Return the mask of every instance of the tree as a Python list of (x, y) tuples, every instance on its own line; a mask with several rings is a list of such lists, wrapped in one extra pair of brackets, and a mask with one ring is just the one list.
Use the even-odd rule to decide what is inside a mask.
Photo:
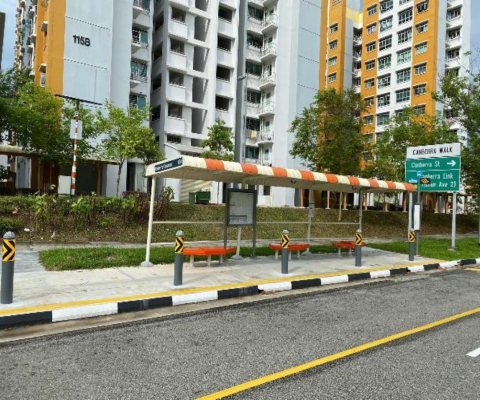
[(201, 156), (205, 158), (229, 161), (233, 161), (234, 157), (233, 152), (234, 147), (231, 138), (231, 130), (225, 126), (225, 122), (217, 117), (214, 125), (210, 126), (208, 129), (209, 131), (207, 139), (202, 141), (200, 146), (205, 149)]
[(150, 113), (149, 108), (141, 109), (133, 106), (126, 111), (107, 102), (105, 105), (107, 112), (104, 116), (100, 111), (97, 116), (99, 123), (99, 129), (105, 136), (102, 140), (103, 155), (108, 159), (115, 161), (119, 166), (117, 180), (117, 197), (119, 194), (120, 180), (123, 167), (127, 160), (134, 158), (145, 158), (149, 157), (155, 152), (154, 147), (158, 147), (154, 134), (150, 127), (145, 126), (145, 121), (149, 121)]
[(439, 91), (433, 94), (434, 99), (444, 104), (453, 120), (459, 123), (466, 132), (467, 136), (467, 145), (463, 147), (462, 156), (463, 177), (464, 177), (467, 190), (478, 195), (480, 200), (480, 164), (478, 161), (480, 158), (480, 73), (475, 74), (470, 73), (465, 77), (457, 77), (449, 73), (441, 79)]
[(345, 175), (356, 175), (360, 173), (362, 155), (370, 149), (365, 136), (362, 132), (363, 124), (360, 114), (365, 111), (366, 107), (360, 96), (353, 90), (337, 91), (332, 89), (318, 91), (313, 103), (302, 111), (301, 115), (296, 117), (292, 123), (290, 130), (296, 136), (290, 154), (303, 160), (310, 169)]
[[(210, 126), (208, 129), (209, 131), (207, 139), (201, 142), (201, 146), (205, 149), (202, 154), (202, 158), (214, 159), (228, 161), (234, 161), (234, 156), (233, 152), (234, 148), (231, 138), (231, 130), (225, 126), (225, 122), (217, 117), (214, 125)], [(219, 193), (220, 181), (217, 184), (217, 205), (219, 201)]]
[(432, 116), (426, 115), (416, 115), (412, 108), (404, 108), (401, 113), (391, 119), (385, 131), (378, 135), (377, 141), (374, 147), (375, 160), (374, 163), (366, 168), (366, 176), (374, 176), (380, 179), (402, 182), (405, 178), (405, 166), (407, 147), (456, 142), (456, 136), (449, 131), (449, 125), (446, 123), (441, 115)]

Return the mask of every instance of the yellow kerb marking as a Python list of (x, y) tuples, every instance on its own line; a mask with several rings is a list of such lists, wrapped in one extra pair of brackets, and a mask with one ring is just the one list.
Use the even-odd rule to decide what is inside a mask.
[[(0, 316), (13, 315), (28, 313), (32, 313), (80, 306), (137, 300), (144, 300), (153, 298), (173, 296), (174, 295), (188, 294), (247, 287), (271, 283), (275, 283), (306, 280), (361, 273), (365, 273), (375, 271), (401, 268), (409, 266), (423, 265), (427, 262), (414, 262), (416, 263), (399, 264), (367, 269), (360, 269), (312, 275), (271, 279), (267, 280), (243, 282), (214, 286), (162, 292), (147, 294), (133, 295), (92, 300), (86, 300), (67, 303), (63, 303), (29, 307), (16, 309), (10, 309), (0, 310)], [(432, 260), (427, 263), (438, 263), (444, 261), (436, 260)]]
[(475, 314), (480, 313), (480, 308), (478, 308), (462, 313), (434, 322), (390, 336), (368, 343), (322, 358), (291, 368), (244, 383), (197, 399), (198, 400), (208, 400), (221, 399), (268, 383), (282, 379), (331, 362), (383, 345), (418, 333), (432, 329), (455, 321)]
[(465, 268), (466, 271), (480, 272), (480, 268)]

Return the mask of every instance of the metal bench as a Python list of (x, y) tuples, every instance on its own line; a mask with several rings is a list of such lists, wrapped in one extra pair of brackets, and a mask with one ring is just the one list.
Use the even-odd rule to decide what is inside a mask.
[[(349, 251), (349, 255), (352, 255), (352, 250), (356, 248), (356, 243), (353, 241), (340, 241), (338, 242), (333, 242), (332, 245), (337, 248), (338, 248), (338, 255), (341, 256), (341, 253), (342, 249), (348, 249)], [(364, 247), (366, 246), (366, 242), (362, 242), (362, 247)]]
[(228, 254), (232, 254), (236, 252), (236, 248), (212, 247), (200, 247), (196, 248), (185, 248), (184, 253), (185, 256), (190, 256), (190, 266), (194, 266), (194, 256), (207, 256), (207, 265), (211, 267), (211, 260), (212, 256), (218, 256), (220, 265), (224, 260), (224, 259)]
[[(290, 244), (289, 247), (290, 254), (289, 256), (291, 259), (291, 254), (296, 251), (297, 253), (297, 258), (300, 259), (300, 253), (301, 251), (305, 251), (310, 248), (310, 244)], [(282, 248), (281, 244), (270, 244), (269, 247), (270, 249), (275, 251), (275, 258), (277, 261), (279, 254), (279, 253), (282, 249)]]

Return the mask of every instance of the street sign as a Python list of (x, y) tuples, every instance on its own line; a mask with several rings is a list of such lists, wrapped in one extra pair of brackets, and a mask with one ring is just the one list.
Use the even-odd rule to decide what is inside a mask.
[(461, 164), (461, 143), (454, 143), (453, 144), (413, 147), (407, 148), (407, 158), (405, 166), (405, 179), (407, 183), (417, 184), (419, 178), (420, 180), (421, 190), (427, 192), (458, 192), (460, 188)]

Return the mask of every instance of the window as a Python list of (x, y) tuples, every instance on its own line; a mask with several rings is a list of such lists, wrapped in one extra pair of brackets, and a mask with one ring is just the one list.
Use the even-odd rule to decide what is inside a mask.
[(410, 28), (397, 33), (399, 34), (396, 35), (398, 36), (398, 44), (406, 43), (412, 40), (412, 28)]
[(261, 102), (261, 93), (248, 89), (247, 92), (247, 102), (255, 104), (260, 104)]
[(379, 40), (379, 49), (380, 51), (385, 50), (392, 47), (392, 36), (388, 36)]
[(259, 155), (259, 149), (258, 147), (246, 146), (245, 149), (245, 157), (249, 159), (258, 159)]
[(453, 10), (449, 10), (447, 13), (447, 21), (450, 21), (455, 19), (460, 18), (461, 14), (461, 7), (458, 8)]
[(459, 68), (456, 68), (452, 69), (447, 69), (445, 72), (446, 75), (450, 76), (459, 77), (460, 73), (459, 75), (460, 70)]
[(247, 45), (256, 49), (261, 50), (263, 46), (263, 40), (262, 36), (258, 36), (253, 34), (249, 32), (247, 32)]
[(412, 53), (410, 48), (399, 52), (397, 52), (397, 64), (401, 64), (403, 63), (410, 62), (411, 61)]
[(391, 55), (387, 55), (378, 59), (378, 66), (379, 70), (386, 69), (384, 68), (389, 68), (391, 65)]
[(396, 92), (396, 102), (399, 103), (406, 102), (410, 100), (410, 88), (406, 89), (400, 90)]
[(366, 44), (366, 50), (367, 52), (371, 52), (375, 50), (376, 48), (376, 42), (371, 42)]
[(427, 69), (427, 63), (421, 63), (423, 64), (419, 64), (414, 67), (415, 71), (415, 75), (421, 75), (426, 73)]
[(389, 123), (390, 116), (389, 113), (383, 113), (377, 115), (377, 126), (381, 126), (385, 125)]
[(133, 27), (132, 30), (132, 42), (138, 44), (139, 44), (144, 47), (148, 47), (148, 31), (147, 31)]
[(142, 96), (134, 95), (130, 95), (129, 104), (129, 105), (131, 108), (135, 108), (142, 109), (142, 110), (146, 108), (146, 97)]
[(414, 87), (414, 94), (415, 96), (419, 96), (425, 94), (426, 92), (426, 84), (421, 84)]
[(271, 187), (269, 186), (264, 186), (263, 189), (263, 195), (266, 196), (270, 196), (271, 194)]
[(233, 10), (222, 6), (220, 6), (219, 9), (218, 14), (219, 18), (227, 21), (232, 22), (233, 18)]
[(169, 103), (168, 106), (168, 115), (169, 117), (178, 118), (183, 118), (183, 110), (182, 106), (177, 104)]
[(170, 85), (184, 87), (184, 75), (178, 72), (173, 71), (169, 71), (169, 81)]
[(332, 34), (338, 31), (339, 27), (338, 29), (338, 23), (331, 25), (330, 28), (330, 33), (332, 33)]
[(390, 93), (388, 93), (381, 95), (377, 96), (377, 107), (382, 107), (390, 105)]
[(375, 84), (375, 80), (373, 78), (371, 79), (365, 80), (365, 88), (367, 89), (374, 88)]
[(364, 101), (366, 107), (372, 107), (374, 104), (374, 98), (373, 96), (371, 97), (365, 98)]
[(231, 50), (232, 44), (232, 40), (228, 38), (220, 36), (218, 36), (218, 46), (217, 44), (218, 49), (228, 52), (232, 51)]
[(399, 13), (398, 14), (399, 21), (399, 25), (406, 23), (412, 20), (413, 18), (413, 9), (411, 8), (408, 9)]
[(458, 49), (448, 50), (446, 56), (447, 54), (447, 60), (452, 60), (456, 59), (460, 57), (460, 48), (456, 48)]
[(262, 65), (248, 61), (246, 63), (246, 73), (249, 75), (260, 77), (262, 73)]
[(171, 19), (176, 21), (179, 22), (185, 23), (186, 19), (186, 12), (182, 10), (172, 7)]
[(172, 135), (168, 134), (167, 137), (166, 141), (169, 143), (172, 143), (181, 144), (181, 138), (180, 136)]
[(461, 30), (462, 29), (458, 28), (447, 32), (447, 40), (454, 40), (460, 37), (461, 31)]
[(152, 122), (160, 120), (161, 116), (161, 110), (160, 106), (157, 107), (152, 109), (151, 117), (152, 121)]
[(228, 111), (229, 109), (230, 104), (230, 100), (227, 98), (219, 96), (216, 96), (215, 103), (215, 107), (217, 110), (224, 111)]
[(427, 42), (425, 42), (420, 44), (419, 44), (415, 46), (415, 49), (416, 55), (420, 55), (426, 53), (427, 51)]
[(256, 8), (249, 5), (248, 8), (248, 13), (249, 17), (258, 21), (263, 21), (264, 15), (263, 10), (261, 9)]
[(329, 66), (335, 66), (337, 63), (337, 58), (336, 56), (329, 59)]
[(375, 68), (375, 60), (370, 60), (365, 63), (365, 66), (367, 71), (371, 70)]
[(400, 6), (405, 4), (411, 1), (412, 0), (399, 0), (399, 4)]
[(367, 9), (368, 15), (369, 16), (371, 16), (377, 13), (377, 5), (374, 5), (372, 6)]
[(398, 71), (397, 72), (397, 84), (405, 83), (406, 82), (410, 81), (411, 77), (411, 69), (409, 68), (410, 69), (406, 69)]
[(367, 26), (367, 35), (368, 35), (372, 34), (376, 32), (376, 23), (372, 24)]
[(417, 34), (420, 34), (428, 31), (428, 21), (424, 21), (424, 22), (417, 24), (416, 27)]
[(414, 106), (414, 114), (417, 115), (424, 115), (426, 112), (426, 106), (424, 105)]
[(260, 131), (260, 129), (261, 123), (259, 119), (251, 118), (247, 117), (246, 120), (246, 128), (247, 130), (258, 131), (256, 132)]
[(374, 119), (373, 115), (369, 115), (364, 117), (364, 124), (367, 125), (373, 125), (373, 119)]
[(380, 32), (383, 32), (388, 30), (392, 28), (393, 22), (393, 17), (390, 17), (380, 21)]
[(171, 52), (183, 55), (185, 55), (185, 46), (184, 42), (178, 40), (172, 39), (171, 38), (171, 43), (170, 48)]
[(132, 60), (131, 63), (131, 77), (135, 79), (140, 79), (138, 80), (146, 81), (147, 80), (147, 76), (148, 64)]
[(338, 40), (333, 40), (335, 41), (330, 42), (330, 50), (335, 50), (337, 48), (338, 44)]
[(378, 77), (377, 81), (379, 82), (377, 84), (379, 89), (389, 87), (391, 83), (391, 75), (389, 74), (387, 75), (385, 75)]
[(419, 14), (427, 11), (428, 9), (428, 0), (424, 0), (426, 1), (421, 2), (416, 5), (417, 10), (417, 14)]
[(353, 81), (353, 86), (355, 87), (359, 87), (361, 84), (361, 78), (354, 78)]
[(336, 75), (338, 74), (334, 73), (331, 73), (333, 74), (328, 75), (328, 79), (329, 83), (332, 83), (336, 81)]
[(385, 0), (380, 2), (380, 12), (383, 13), (387, 12), (393, 9), (393, 0)]

